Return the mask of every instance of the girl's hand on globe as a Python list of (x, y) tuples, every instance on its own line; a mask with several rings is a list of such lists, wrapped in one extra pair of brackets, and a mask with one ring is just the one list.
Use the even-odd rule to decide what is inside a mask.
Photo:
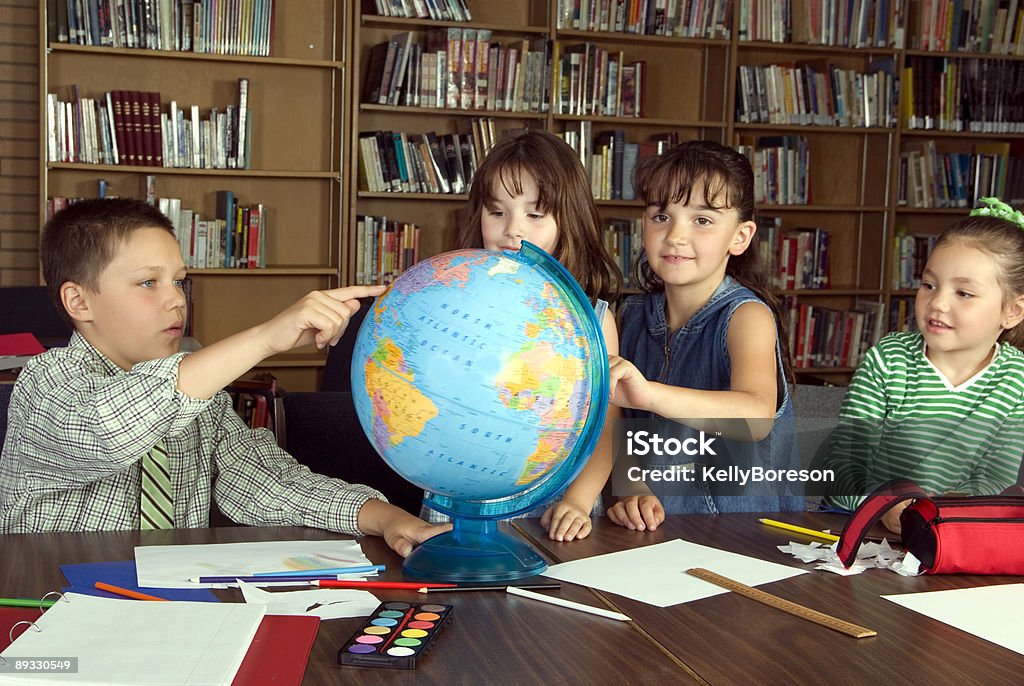
[(610, 402), (616, 406), (625, 408), (642, 409), (647, 409), (650, 403), (651, 391), (651, 384), (632, 363), (616, 355), (609, 355)]
[(385, 291), (386, 286), (353, 286), (323, 291), (313, 291), (273, 318), (256, 328), (259, 337), (267, 349), (267, 356), (288, 351), (314, 342), (318, 349), (337, 343), (345, 329), (352, 314), (359, 309), (358, 297), (376, 297)]
[(591, 532), (592, 526), (589, 514), (590, 508), (585, 509), (570, 501), (564, 499), (553, 504), (546, 510), (541, 519), (541, 525), (546, 528), (550, 539), (558, 541), (571, 541), (584, 538)]
[(643, 496), (630, 496), (619, 499), (607, 512), (608, 518), (613, 522), (628, 529), (642, 531), (648, 530), (653, 531), (665, 520), (665, 512), (660, 501), (655, 495), (647, 495)]

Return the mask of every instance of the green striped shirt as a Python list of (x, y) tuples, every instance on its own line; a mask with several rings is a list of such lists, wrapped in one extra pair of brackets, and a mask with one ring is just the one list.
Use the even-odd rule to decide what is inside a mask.
[(1017, 481), (1024, 447), (1024, 353), (1012, 345), (1000, 344), (989, 366), (958, 387), (953, 387), (946, 378), (925, 356), (923, 338), (919, 332), (890, 333), (871, 349), (855, 373), (840, 412), (840, 423), (833, 436), (830, 462), (839, 476), (830, 504), (853, 509), (874, 486), (893, 478), (910, 478), (929, 493), (960, 491), (978, 495), (997, 493)]

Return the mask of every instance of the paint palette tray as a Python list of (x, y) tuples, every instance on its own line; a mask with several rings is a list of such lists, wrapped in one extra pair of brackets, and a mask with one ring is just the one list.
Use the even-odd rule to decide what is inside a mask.
[(370, 616), (366, 623), (348, 640), (338, 653), (338, 662), (343, 665), (400, 669), (415, 669), (427, 650), (431, 648), (437, 635), (451, 619), (453, 606), (434, 603), (412, 603), (401, 601), (387, 601), (381, 603)]

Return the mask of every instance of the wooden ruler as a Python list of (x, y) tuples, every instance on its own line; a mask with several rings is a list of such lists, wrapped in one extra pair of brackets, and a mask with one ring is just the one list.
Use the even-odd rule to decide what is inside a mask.
[(877, 635), (875, 631), (853, 624), (741, 583), (702, 568), (691, 568), (687, 573), (772, 607), (856, 638), (870, 637)]

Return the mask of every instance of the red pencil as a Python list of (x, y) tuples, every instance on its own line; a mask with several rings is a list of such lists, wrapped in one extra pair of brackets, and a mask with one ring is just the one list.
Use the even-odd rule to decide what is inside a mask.
[(346, 588), (353, 589), (357, 588), (376, 589), (407, 589), (416, 590), (424, 588), (456, 588), (456, 584), (421, 583), (417, 582), (397, 582), (375, 581), (337, 580), (315, 580), (310, 582), (313, 585), (328, 588)]

